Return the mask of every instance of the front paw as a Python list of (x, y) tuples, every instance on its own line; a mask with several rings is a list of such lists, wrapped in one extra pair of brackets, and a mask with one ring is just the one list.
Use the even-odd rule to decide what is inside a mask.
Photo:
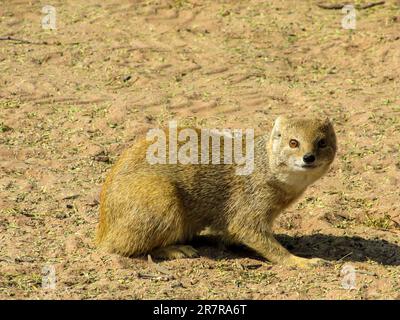
[(316, 267), (323, 266), (331, 265), (331, 262), (328, 261), (320, 258), (313, 258), (309, 259), (296, 256), (292, 256), (284, 262), (285, 265), (298, 267), (304, 269), (311, 269)]

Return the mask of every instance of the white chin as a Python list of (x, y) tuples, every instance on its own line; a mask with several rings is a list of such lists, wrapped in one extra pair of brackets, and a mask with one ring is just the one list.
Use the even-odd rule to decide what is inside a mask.
[(295, 171), (309, 171), (314, 170), (318, 168), (320, 167), (316, 165), (311, 166), (309, 165), (294, 165), (293, 167)]

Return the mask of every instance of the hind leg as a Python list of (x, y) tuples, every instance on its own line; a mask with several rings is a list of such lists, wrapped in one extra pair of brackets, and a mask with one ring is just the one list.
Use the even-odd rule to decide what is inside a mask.
[(150, 253), (153, 257), (160, 259), (169, 259), (190, 258), (194, 258), (199, 256), (197, 250), (192, 247), (193, 246), (187, 245), (169, 245), (171, 246), (162, 247), (155, 250)]
[(192, 250), (179, 246), (164, 248), (175, 244), (182, 243), (191, 238), (185, 211), (181, 203), (178, 191), (168, 178), (149, 174), (143, 174), (139, 176), (130, 176), (113, 182), (110, 192), (106, 195), (104, 204), (108, 229), (101, 245), (109, 251), (128, 256), (147, 254), (157, 249), (160, 256), (171, 257), (178, 257), (183, 254), (189, 256), (194, 254)]

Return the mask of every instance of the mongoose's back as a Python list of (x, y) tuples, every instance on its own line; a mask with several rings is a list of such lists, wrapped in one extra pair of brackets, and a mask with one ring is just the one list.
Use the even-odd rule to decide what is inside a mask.
[[(143, 197), (150, 195), (154, 186), (151, 177), (161, 180), (166, 179), (178, 195), (192, 229), (201, 230), (213, 222), (223, 223), (224, 214), (227, 210), (233, 189), (241, 188), (243, 178), (235, 174), (236, 164), (224, 164), (224, 139), (220, 140), (221, 155), (220, 164), (211, 164), (212, 156), (212, 148), (208, 148), (210, 164), (201, 164), (201, 137), (199, 129), (195, 129), (198, 133), (198, 164), (170, 164), (168, 152), (165, 164), (150, 164), (146, 154), (153, 143), (143, 138), (138, 140), (136, 144), (124, 152), (112, 169), (106, 180), (101, 193), (100, 214), (100, 223), (97, 235), (98, 242), (102, 241), (109, 230), (109, 221), (119, 219), (120, 215), (126, 214), (115, 200), (123, 195), (132, 195), (143, 190)], [(168, 131), (166, 131), (166, 150), (169, 146)], [(158, 201), (162, 201), (168, 194), (160, 196)], [(178, 142), (178, 148), (182, 146), (184, 142)], [(140, 179), (141, 185), (136, 182)]]

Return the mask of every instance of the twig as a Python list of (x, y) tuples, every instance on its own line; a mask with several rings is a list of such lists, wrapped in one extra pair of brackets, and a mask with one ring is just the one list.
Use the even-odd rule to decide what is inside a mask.
[(39, 42), (34, 42), (22, 39), (15, 38), (10, 36), (6, 36), (8, 37), (0, 37), (0, 41), (13, 41), (26, 44), (46, 45), (50, 44), (46, 42), (47, 41)]
[(261, 263), (247, 264), (247, 265), (237, 262), (237, 265), (240, 269), (245, 270), (252, 270), (257, 269), (263, 266), (262, 265)]
[(368, 275), (374, 276), (378, 276), (377, 275), (376, 273), (373, 273), (365, 271), (359, 270), (355, 270), (356, 273)]
[(137, 275), (139, 278), (148, 279), (152, 279), (164, 281), (167, 281), (172, 280), (167, 276), (162, 276), (154, 274), (148, 274), (140, 272), (138, 272)]
[(375, 2), (369, 3), (362, 5), (361, 5), (358, 7), (355, 8), (361, 9), (365, 9), (373, 7), (378, 5), (382, 5), (385, 4), (385, 1), (378, 1), (380, 2)]
[(332, 10), (336, 10), (341, 9), (347, 4), (331, 4), (317, 3), (317, 6), (323, 9)]
[[(331, 4), (317, 3), (317, 6), (323, 9), (332, 10), (339, 10), (343, 8), (347, 5), (350, 5), (350, 3), (343, 3)], [(355, 6), (356, 9), (367, 9), (376, 6), (385, 4), (385, 1), (379, 1), (377, 2), (373, 2), (365, 4)]]
[(61, 199), (64, 200), (75, 199), (79, 197), (81, 195), (79, 194), (70, 194), (72, 195), (68, 195)]
[(338, 260), (338, 262), (342, 261), (344, 259), (349, 256), (353, 254), (353, 252), (350, 252)]
[(64, 43), (58, 42), (60, 41), (50, 43), (46, 41), (36, 42), (31, 41), (23, 39), (15, 38), (10, 36), (6, 36), (4, 37), (0, 37), (0, 41), (12, 41), (17, 42), (23, 44), (43, 45), (78, 45), (81, 43), (79, 42)]
[(399, 223), (393, 219), (392, 218), (388, 218), (394, 223), (395, 223), (396, 226), (400, 227), (400, 223)]

